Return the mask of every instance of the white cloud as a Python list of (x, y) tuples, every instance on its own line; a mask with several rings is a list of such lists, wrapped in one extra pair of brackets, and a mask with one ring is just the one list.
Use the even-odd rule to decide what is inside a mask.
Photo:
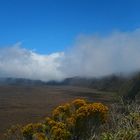
[(45, 55), (39, 54), (33, 51), (22, 48), (20, 43), (16, 44), (13, 46), (0, 48), (0, 77), (18, 77), (34, 79), (38, 79), (47, 81), (52, 80), (60, 80), (66, 77), (77, 76), (95, 77), (100, 76), (108, 75), (114, 73), (119, 73), (121, 72), (126, 73), (135, 71), (140, 69), (140, 28), (132, 32), (115, 32), (107, 36), (80, 36), (77, 40), (74, 46), (68, 50), (64, 52), (57, 52), (49, 55)]
[(98, 36), (83, 36), (79, 37), (76, 44), (69, 52), (65, 52), (65, 57), (63, 61), (62, 70), (69, 76), (77, 76), (75, 75), (83, 76), (94, 77), (107, 75), (115, 73), (121, 73), (119, 72), (126, 73), (132, 72), (140, 69), (140, 29), (138, 29), (132, 32), (115, 32), (109, 35), (104, 37)]
[(62, 73), (59, 70), (59, 60), (63, 55), (63, 53), (54, 53), (50, 55), (41, 55), (26, 49), (22, 48), (18, 45), (14, 45), (14, 46), (6, 48), (1, 48), (0, 51), (0, 76), (3, 77), (13, 77), (22, 78), (37, 79), (49, 81), (50, 80), (61, 80), (63, 77)]

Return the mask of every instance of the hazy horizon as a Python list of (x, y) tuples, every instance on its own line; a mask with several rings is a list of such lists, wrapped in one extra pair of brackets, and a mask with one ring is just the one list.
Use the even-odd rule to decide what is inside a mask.
[(9, 77), (35, 79), (46, 81), (53, 80), (61, 80), (68, 77), (80, 76), (81, 77), (98, 77), (113, 74), (123, 73), (126, 74), (140, 70), (140, 19), (139, 15), (140, 11), (139, 7), (140, 3), (138, 0), (121, 0), (115, 1), (109, 0), (105, 1), (101, 0), (67, 0), (69, 1), (61, 0), (60, 1), (54, 0), (42, 0), (28, 1), (26, 0), (22, 1), (14, 0), (12, 1), (6, 0), (0, 2), (0, 15), (1, 19), (0, 28), (0, 77)]

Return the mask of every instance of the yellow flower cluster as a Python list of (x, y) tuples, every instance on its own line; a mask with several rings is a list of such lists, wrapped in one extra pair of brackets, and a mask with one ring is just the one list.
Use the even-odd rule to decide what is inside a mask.
[(76, 115), (77, 119), (86, 119), (90, 117), (92, 119), (96, 119), (96, 121), (99, 120), (102, 122), (106, 120), (108, 110), (107, 106), (102, 105), (104, 104), (98, 103), (94, 103), (90, 104), (87, 104), (81, 107), (77, 110), (76, 111)]
[(72, 104), (76, 109), (87, 104), (85, 100), (83, 99), (77, 99), (73, 101)]
[(45, 125), (40, 123), (34, 123), (36, 124), (31, 123), (27, 125), (22, 128), (22, 130), (21, 130), (24, 137), (32, 138), (33, 134), (39, 132), (43, 132), (43, 131), (45, 127)]
[(28, 137), (31, 138), (34, 133), (34, 131), (33, 124), (30, 124), (26, 125), (24, 128), (23, 126), (22, 132), (24, 137)]
[(52, 117), (57, 120), (62, 119), (63, 119), (68, 116), (70, 115), (70, 108), (71, 108), (70, 104), (66, 103), (68, 104), (62, 105), (64, 106), (59, 106), (55, 109), (54, 110), (52, 113)]
[(70, 135), (70, 133), (68, 129), (67, 130), (67, 125), (65, 123), (57, 121), (55, 121), (50, 118), (46, 118), (46, 120), (45, 124), (48, 125), (48, 132), (50, 133), (49, 136), (50, 134), (50, 139), (53, 140), (65, 140), (69, 139)]
[(44, 133), (36, 133), (33, 135), (33, 139), (36, 140), (48, 140), (48, 139)]
[(47, 125), (51, 127), (55, 125), (56, 122), (52, 119), (48, 117), (46, 118), (45, 119), (45, 125)]
[(76, 122), (75, 116), (72, 115), (71, 117), (67, 118), (66, 123), (69, 128), (73, 128), (75, 126)]

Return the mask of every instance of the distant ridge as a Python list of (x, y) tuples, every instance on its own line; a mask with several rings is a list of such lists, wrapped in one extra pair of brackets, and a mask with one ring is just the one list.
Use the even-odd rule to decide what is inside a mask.
[(20, 78), (0, 78), (0, 85), (8, 85), (23, 86), (27, 86), (42, 85), (46, 85), (46, 82), (44, 82), (40, 80), (35, 80)]
[(107, 76), (100, 78), (93, 78), (75, 77), (67, 78), (61, 81), (50, 81), (46, 82), (39, 80), (33, 80), (21, 78), (0, 78), (0, 85), (7, 86), (5, 85), (18, 86), (56, 86), (71, 86), (84, 87), (91, 88), (103, 91), (109, 91), (116, 92), (122, 96), (123, 96), (128, 99), (135, 99), (135, 97), (139, 97), (140, 99), (140, 73), (134, 73), (136, 74), (127, 77), (123, 76), (113, 75)]
[(109, 75), (111, 76), (108, 76), (100, 78), (92, 78), (76, 77), (67, 78), (61, 81), (49, 81), (47, 82), (39, 80), (35, 80), (20, 78), (0, 78), (0, 85), (7, 85), (24, 86), (32, 86), (36, 85), (37, 86), (41, 85), (60, 86), (65, 85), (70, 86), (74, 86), (85, 87), (92, 88), (100, 90), (113, 91), (117, 91), (120, 86), (124, 83), (126, 82), (126, 78), (114, 75)]
[(85, 87), (92, 88), (100, 90), (113, 91), (118, 91), (118, 87), (119, 89), (123, 83), (124, 84), (127, 80), (128, 79), (120, 76), (113, 75), (109, 75), (111, 76), (108, 76), (100, 78), (89, 78), (75, 77), (67, 78), (60, 82), (54, 81), (50, 81), (46, 83), (49, 85), (67, 85), (76, 86)]

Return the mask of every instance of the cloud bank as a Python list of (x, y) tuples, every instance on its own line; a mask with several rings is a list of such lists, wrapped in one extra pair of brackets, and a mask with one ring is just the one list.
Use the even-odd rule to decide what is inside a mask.
[(28, 50), (20, 46), (20, 43), (13, 46), (0, 48), (0, 77), (16, 77), (34, 79), (38, 79), (46, 81), (53, 80), (61, 80), (67, 77), (77, 76), (88, 77), (96, 77), (103, 76), (111, 74), (120, 73), (127, 73), (136, 71), (140, 69), (140, 28), (132, 32), (114, 32), (107, 36), (81, 36), (76, 40), (75, 45), (70, 48), (70, 49), (63, 52), (57, 52), (47, 55), (42, 55), (30, 50)]
[(55, 53), (48, 55), (41, 55), (29, 50), (22, 48), (17, 44), (16, 45), (9, 47), (0, 49), (0, 77), (9, 77), (24, 78), (33, 79), (37, 79), (45, 81), (54, 80), (60, 80), (64, 77), (63, 76), (61, 72), (58, 68), (60, 64), (58, 60), (62, 57), (63, 53)]

